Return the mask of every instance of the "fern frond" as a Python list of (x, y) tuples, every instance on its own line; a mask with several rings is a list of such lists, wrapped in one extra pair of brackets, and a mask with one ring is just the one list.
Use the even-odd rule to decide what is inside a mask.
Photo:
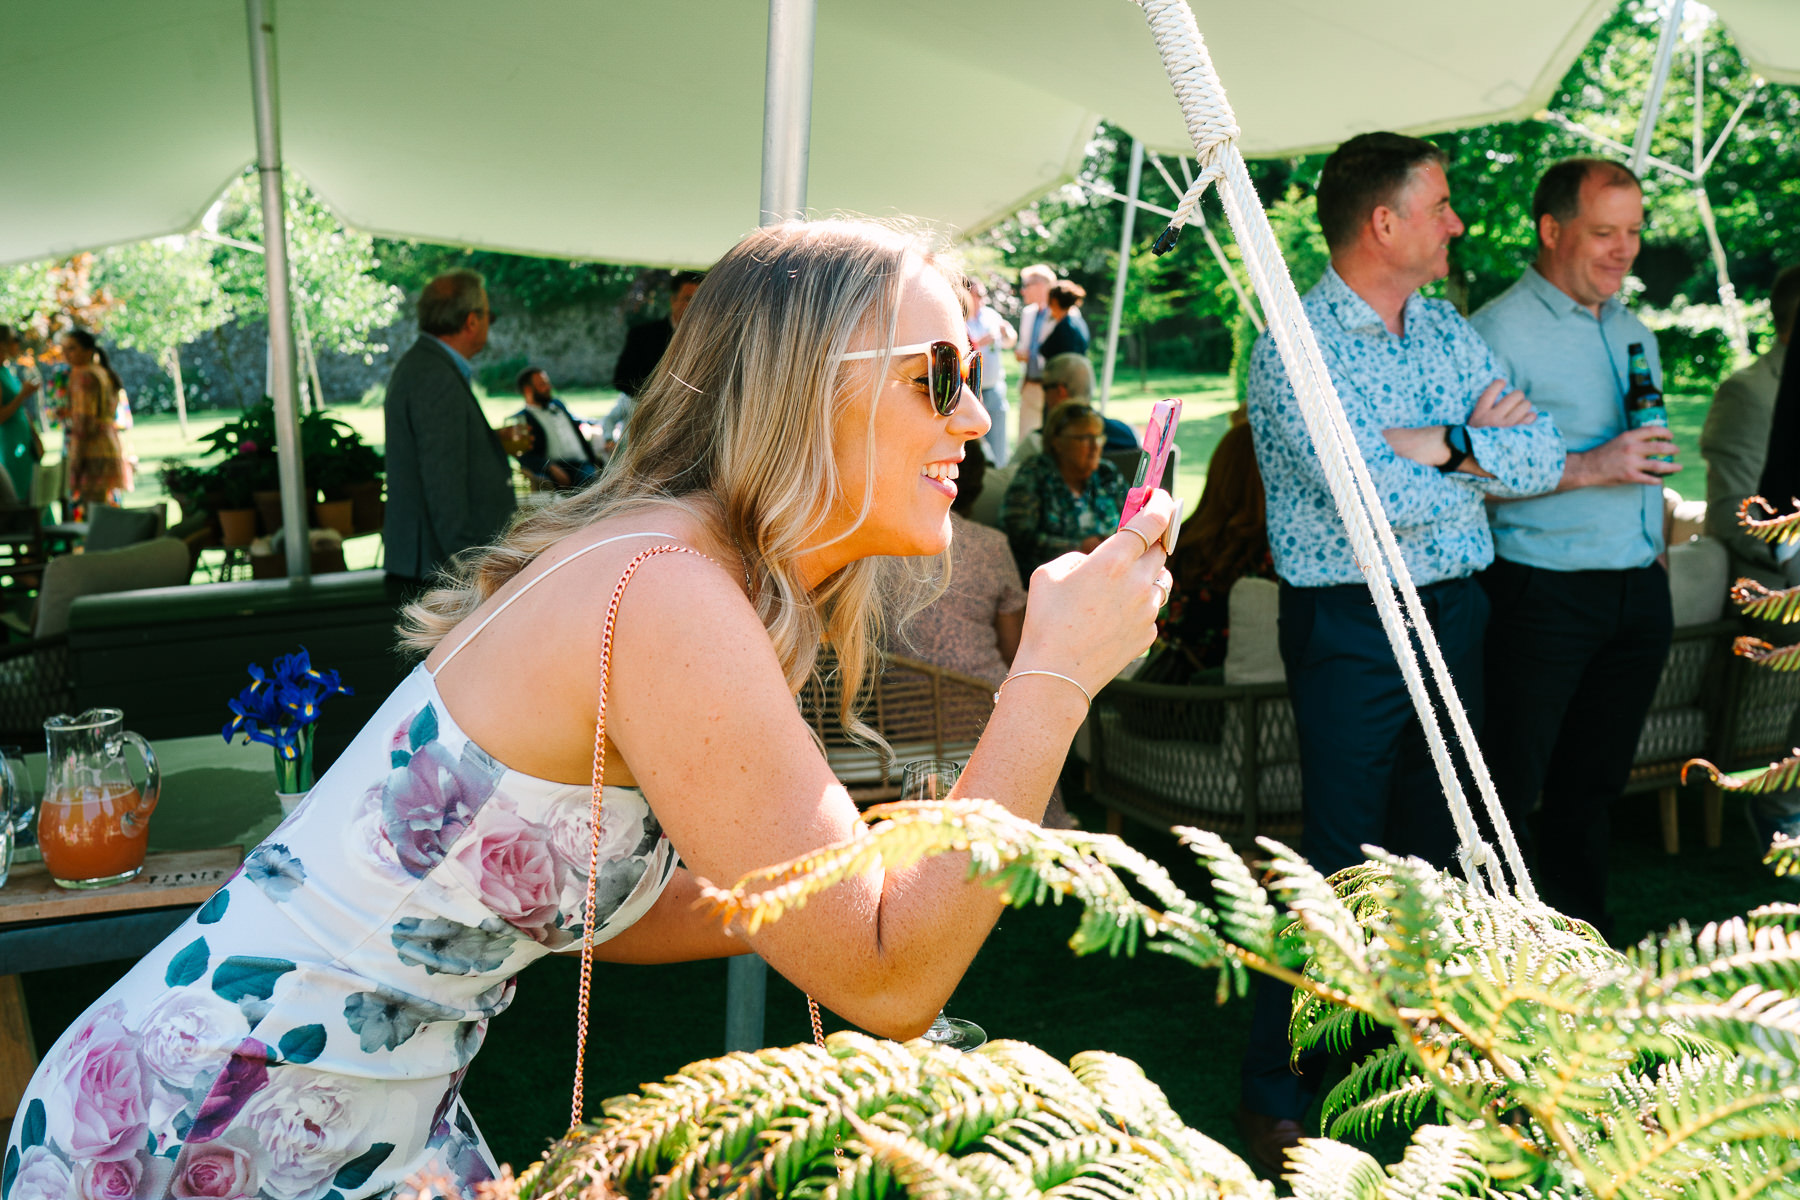
[(1436, 1099), (1433, 1082), (1416, 1074), (1410, 1057), (1401, 1047), (1389, 1046), (1358, 1063), (1327, 1095), (1320, 1119), (1329, 1138), (1349, 1137), (1364, 1141), (1379, 1133), (1386, 1121), (1401, 1129), (1417, 1125), (1421, 1117)]
[(1741, 636), (1734, 639), (1732, 652), (1737, 656), (1770, 670), (1782, 672), (1800, 670), (1800, 645), (1791, 645), (1777, 648), (1767, 641), (1747, 636)]
[(1788, 623), (1800, 622), (1800, 587), (1776, 590), (1768, 588), (1753, 579), (1740, 578), (1732, 586), (1729, 595), (1731, 602), (1745, 615), (1773, 622)]
[(1800, 498), (1794, 501), (1795, 511), (1778, 515), (1773, 505), (1761, 496), (1750, 496), (1740, 503), (1737, 515), (1738, 523), (1749, 535), (1767, 543), (1778, 544), (1800, 540)]
[(1764, 862), (1778, 877), (1789, 877), (1800, 873), (1800, 839), (1777, 833), (1764, 858)]
[(984, 1187), (958, 1170), (955, 1160), (931, 1150), (903, 1134), (884, 1130), (851, 1116), (849, 1120), (860, 1144), (850, 1151), (862, 1150), (871, 1162), (885, 1168), (908, 1196), (922, 1200), (1011, 1200)]
[(1349, 997), (1369, 991), (1371, 980), (1367, 955), (1367, 937), (1330, 883), (1293, 850), (1271, 839), (1259, 838), (1257, 844), (1270, 853), (1269, 870), (1272, 876), (1268, 890), (1285, 904), (1301, 926), (1313, 935), (1308, 941), (1314, 951), (1307, 970)]
[(1176, 827), (1174, 831), (1184, 846), (1193, 851), (1207, 870), (1212, 880), (1214, 904), (1222, 930), (1229, 939), (1239, 946), (1274, 962), (1277, 958), (1275, 943), (1277, 930), (1288, 919), (1277, 910), (1236, 851), (1216, 833), (1189, 827)]
[(1693, 1200), (1770, 1200), (1800, 1196), (1800, 1145), (1788, 1139), (1768, 1138), (1743, 1142), (1731, 1148), (1714, 1168), (1694, 1181), (1687, 1194)]
[(1388, 1169), (1390, 1177), (1381, 1190), (1382, 1200), (1441, 1200), (1448, 1197), (1481, 1195), (1488, 1183), (1487, 1173), (1473, 1153), (1476, 1138), (1466, 1129), (1443, 1126), (1425, 1126), (1415, 1131), (1401, 1161)]
[(1389, 1178), (1379, 1163), (1367, 1153), (1338, 1141), (1320, 1138), (1305, 1138), (1287, 1153), (1288, 1171), (1282, 1176), (1291, 1186), (1295, 1200), (1376, 1200)]
[(1697, 769), (1705, 772), (1714, 784), (1727, 791), (1761, 794), (1788, 791), (1800, 786), (1800, 748), (1794, 754), (1764, 768), (1725, 773), (1705, 759), (1692, 759), (1683, 764), (1680, 780), (1685, 784), (1689, 769)]

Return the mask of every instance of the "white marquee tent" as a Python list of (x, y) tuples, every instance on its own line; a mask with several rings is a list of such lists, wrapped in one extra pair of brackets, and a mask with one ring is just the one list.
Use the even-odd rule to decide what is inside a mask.
[[(758, 0), (309, 0), (278, 7), (278, 99), (285, 159), (352, 225), (372, 231), (517, 251), (666, 264), (708, 263), (756, 221), (767, 4)], [(808, 197), (816, 208), (911, 213), (963, 230), (998, 219), (1075, 171), (1094, 121), (1103, 114), (1157, 149), (1181, 151), (1186, 136), (1139, 11), (1129, 0), (818, 0)], [(9, 5), (6, 42), (14, 48), (0, 77), (0, 105), (12, 130), (54, 135), (69, 154), (17, 156), (0, 176), (0, 262), (19, 261), (190, 229), (220, 190), (255, 156), (242, 0), (71, 0), (58, 5)], [(1251, 156), (1326, 146), (1371, 127), (1429, 132), (1538, 110), (1614, 0), (1261, 0), (1194, 4), (1244, 131), (1240, 146)], [(1788, 0), (1717, 0), (1739, 43), (1770, 78), (1800, 79), (1800, 5)]]

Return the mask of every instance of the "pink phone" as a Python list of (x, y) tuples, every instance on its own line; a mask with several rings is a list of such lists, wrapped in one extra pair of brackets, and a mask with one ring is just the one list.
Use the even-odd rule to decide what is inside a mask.
[(1183, 403), (1178, 397), (1155, 402), (1143, 439), (1143, 452), (1133, 484), (1127, 494), (1119, 525), (1121, 529), (1142, 510), (1154, 491), (1161, 486), (1170, 450), (1173, 445)]

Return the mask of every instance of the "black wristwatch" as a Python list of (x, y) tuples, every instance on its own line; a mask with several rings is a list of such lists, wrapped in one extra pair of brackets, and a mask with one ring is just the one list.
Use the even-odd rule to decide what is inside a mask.
[(1452, 425), (1445, 428), (1445, 442), (1449, 452), (1449, 458), (1437, 467), (1440, 472), (1448, 474), (1457, 470), (1464, 461), (1472, 456), (1472, 448), (1468, 428), (1462, 425)]

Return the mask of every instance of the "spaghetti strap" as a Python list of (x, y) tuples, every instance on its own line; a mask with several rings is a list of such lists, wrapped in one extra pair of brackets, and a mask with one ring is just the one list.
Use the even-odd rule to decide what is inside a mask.
[(556, 571), (592, 551), (613, 543), (634, 538), (662, 538), (672, 542), (679, 542), (674, 536), (664, 533), (650, 531), (616, 535), (588, 545), (552, 565), (520, 588), (483, 619), (462, 641), (451, 650), (435, 670), (427, 668), (427, 674), (435, 678), (471, 642), (493, 621), (505, 612), (508, 607)]

